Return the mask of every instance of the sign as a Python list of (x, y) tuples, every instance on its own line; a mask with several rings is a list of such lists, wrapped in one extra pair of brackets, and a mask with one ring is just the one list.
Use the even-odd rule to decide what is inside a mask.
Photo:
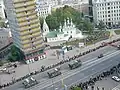
[(84, 47), (84, 43), (79, 43), (79, 47)]

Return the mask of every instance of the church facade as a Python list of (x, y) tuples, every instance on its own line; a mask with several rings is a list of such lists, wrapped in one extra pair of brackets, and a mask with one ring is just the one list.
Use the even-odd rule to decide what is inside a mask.
[(43, 28), (43, 36), (45, 41), (50, 42), (64, 41), (68, 41), (70, 38), (81, 39), (85, 36), (82, 35), (82, 32), (78, 29), (76, 28), (72, 21), (73, 20), (68, 18), (64, 20), (64, 25), (62, 25), (64, 26), (60, 25), (58, 30), (56, 30), (50, 31), (48, 26), (45, 20), (44, 19)]

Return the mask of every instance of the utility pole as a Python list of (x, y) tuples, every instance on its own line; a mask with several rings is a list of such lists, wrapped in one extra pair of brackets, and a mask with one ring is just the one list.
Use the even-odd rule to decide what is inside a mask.
[(53, 78), (52, 79), (52, 84), (53, 90), (55, 90)]
[(28, 72), (31, 73), (29, 63), (28, 65)]

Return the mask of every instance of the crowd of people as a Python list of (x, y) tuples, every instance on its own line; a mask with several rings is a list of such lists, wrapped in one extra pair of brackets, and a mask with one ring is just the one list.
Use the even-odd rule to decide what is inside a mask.
[[(89, 50), (82, 53), (77, 54), (79, 55), (75, 55), (72, 57), (67, 58), (69, 59), (62, 60), (59, 62), (55, 64), (48, 66), (49, 67), (42, 66), (40, 70), (39, 71), (35, 71), (28, 74), (18, 79), (17, 79), (12, 78), (14, 79), (10, 82), (2, 85), (0, 85), (0, 88), (6, 87), (11, 85), (15, 83), (25, 79), (33, 75), (36, 75), (37, 74), (45, 71), (56, 67), (61, 65), (67, 62), (69, 62), (78, 58), (91, 52), (96, 51), (96, 50), (106, 46), (107, 44), (111, 44), (115, 42), (120, 41), (120, 39), (116, 39), (118, 40), (114, 40), (112, 41), (107, 43), (103, 43), (99, 46), (92, 49), (89, 49)], [(96, 78), (92, 79), (91, 78), (89, 82), (79, 84), (80, 87), (85, 88), (87, 87), (85, 86), (92, 84), (90, 85), (94, 84), (95, 80), (99, 80), (101, 77), (105, 77), (106, 75), (107, 74), (104, 75), (103, 73), (102, 75)], [(108, 72), (107, 73), (108, 75)]]
[[(120, 62), (119, 64), (113, 67), (107, 71), (103, 72), (95, 77), (91, 78), (87, 81), (80, 83), (74, 86), (72, 86), (71, 85), (70, 90), (74, 90), (75, 87), (78, 87), (82, 89), (83, 90), (88, 90), (88, 86), (91, 86), (91, 89), (94, 90), (94, 88), (95, 82), (99, 81), (111, 75), (116, 72), (118, 72), (118, 71), (120, 68)], [(97, 89), (98, 90), (99, 90), (98, 86)], [(104, 90), (104, 88), (102, 89)]]

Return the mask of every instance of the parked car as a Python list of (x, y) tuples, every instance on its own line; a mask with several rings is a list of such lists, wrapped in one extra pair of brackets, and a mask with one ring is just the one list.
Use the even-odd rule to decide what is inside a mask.
[(100, 58), (101, 58), (105, 55), (101, 54), (97, 57)]
[(120, 82), (120, 78), (116, 76), (112, 76), (112, 79), (118, 82)]

